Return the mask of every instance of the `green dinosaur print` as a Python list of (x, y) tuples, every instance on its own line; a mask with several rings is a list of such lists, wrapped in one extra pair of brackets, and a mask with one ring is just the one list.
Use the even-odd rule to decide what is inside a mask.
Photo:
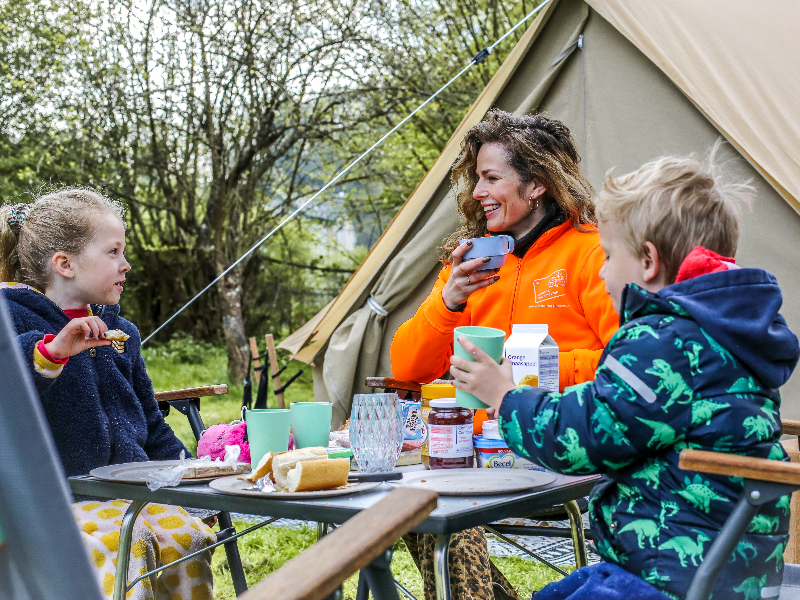
[(711, 483), (703, 479), (701, 475), (695, 474), (693, 482), (687, 475), (684, 481), (686, 488), (672, 492), (684, 498), (690, 504), (696, 508), (706, 513), (710, 513), (710, 502), (715, 501), (730, 502), (730, 500), (715, 493), (711, 487)]
[(776, 571), (780, 571), (784, 566), (784, 552), (786, 543), (782, 543), (777, 545), (771, 554), (767, 557), (766, 562), (768, 562), (771, 560), (775, 560)]
[(682, 567), (687, 567), (686, 558), (690, 559), (695, 567), (699, 566), (698, 559), (702, 560), (704, 549), (704, 543), (711, 540), (705, 533), (697, 530), (693, 530), (697, 535), (696, 541), (688, 536), (676, 536), (657, 546), (661, 550), (674, 550), (678, 555), (679, 560)]
[(614, 519), (614, 507), (608, 504), (603, 504), (600, 509), (603, 517), (604, 522), (609, 526), (613, 525)]
[(709, 343), (713, 351), (717, 353), (723, 361), (723, 365), (727, 365), (728, 360), (730, 360), (732, 364), (732, 367), (736, 367), (736, 362), (732, 355), (724, 348), (720, 345), (706, 332), (701, 327), (700, 331)]
[(760, 577), (751, 576), (744, 580), (738, 587), (734, 588), (734, 591), (744, 594), (744, 600), (761, 600), (761, 590), (766, 584), (766, 574)]
[(678, 504), (674, 502), (668, 501), (661, 501), (661, 509), (659, 517), (660, 528), (663, 529), (666, 527), (666, 519), (674, 516), (678, 513), (680, 509)]
[(773, 426), (766, 418), (759, 416), (751, 416), (744, 419), (743, 423), (746, 429), (745, 438), (755, 435), (758, 441), (762, 441), (773, 436), (775, 430)]
[(625, 329), (625, 339), (639, 339), (641, 335), (645, 334), (645, 333), (650, 335), (656, 339), (660, 339), (658, 335), (653, 328), (645, 324), (639, 324), (626, 328)]
[(687, 442), (682, 440), (675, 443), (673, 446), (674, 451), (679, 454), (682, 450), (687, 449), (700, 449), (704, 447), (700, 444), (692, 442)]
[(713, 449), (714, 451), (723, 452), (730, 451), (737, 443), (738, 438), (731, 435), (727, 435), (721, 437), (714, 442)]
[(644, 479), (646, 485), (648, 484), (652, 484), (653, 489), (658, 489), (660, 481), (660, 474), (666, 467), (666, 465), (656, 458), (649, 458), (641, 469), (633, 474), (631, 478)]
[(637, 537), (637, 542), (640, 549), (645, 549), (645, 540), (647, 540), (649, 548), (653, 548), (656, 544), (656, 538), (659, 534), (660, 530), (658, 524), (651, 520), (647, 519), (636, 519), (626, 525), (618, 531), (620, 535), (627, 532), (634, 532)]
[(691, 425), (699, 425), (704, 422), (707, 423), (715, 413), (729, 407), (731, 404), (714, 402), (710, 400), (700, 399), (693, 402), (691, 406)]
[(790, 512), (790, 507), (791, 495), (785, 495), (780, 498), (776, 504), (776, 508), (780, 509), (785, 516), (789, 516)]
[(679, 316), (687, 317), (691, 315), (679, 304), (673, 301), (669, 301), (674, 313)]
[(777, 411), (776, 411), (772, 402), (770, 402), (759, 409), (766, 414), (768, 418), (772, 423), (774, 428), (777, 429), (777, 424), (779, 420), (779, 416)]
[(659, 323), (659, 327), (663, 327), (675, 320), (675, 317), (671, 316), (666, 316), (668, 317), (664, 317)]
[(656, 568), (654, 568), (648, 573), (643, 570), (641, 577), (645, 580), (652, 585), (656, 585), (669, 582), (672, 579), (668, 576), (663, 574), (663, 576), (658, 573)]
[(545, 409), (534, 417), (534, 428), (528, 430), (532, 437), (533, 442), (536, 447), (542, 448), (543, 444), (543, 439), (542, 435), (555, 413), (555, 411), (551, 409)]
[(619, 502), (617, 505), (617, 511), (619, 511), (619, 506), (626, 500), (629, 502), (628, 507), (625, 512), (630, 513), (633, 507), (637, 501), (642, 499), (642, 494), (637, 488), (629, 486), (620, 482), (617, 486), (619, 497)]
[(595, 409), (591, 417), (591, 422), (595, 424), (593, 431), (598, 434), (602, 432), (601, 444), (605, 444), (608, 438), (610, 437), (614, 445), (631, 445), (625, 435), (628, 427), (613, 418), (607, 408), (595, 398), (594, 401)]
[(636, 419), (653, 429), (654, 433), (650, 440), (648, 441), (647, 446), (658, 448), (670, 445), (676, 440), (676, 433), (674, 429), (665, 423), (644, 419), (640, 417), (636, 417)]
[(571, 387), (571, 393), (575, 395), (578, 401), (579, 406), (584, 406), (585, 396), (593, 397), (594, 395), (590, 388), (593, 384), (592, 380), (581, 384), (577, 384)]
[(554, 454), (557, 460), (569, 462), (569, 466), (565, 467), (564, 471), (573, 473), (588, 472), (593, 472), (595, 468), (588, 456), (586, 449), (581, 446), (581, 442), (578, 434), (576, 430), (572, 428), (567, 428), (564, 435), (557, 437), (557, 441), (564, 446), (565, 450), (563, 455)]
[(611, 470), (618, 471), (624, 468), (630, 464), (630, 461), (615, 462), (604, 460), (600, 461), (607, 467)]
[(604, 539), (597, 543), (597, 549), (600, 554), (605, 557), (611, 559), (611, 562), (621, 565), (628, 561), (628, 556), (622, 556), (618, 555), (608, 540)]
[(747, 532), (759, 534), (770, 534), (776, 531), (779, 527), (780, 518), (777, 516), (773, 516), (758, 514), (753, 519)]
[[(749, 542), (745, 540), (741, 540), (737, 545), (736, 549), (734, 553), (734, 558), (736, 554), (741, 556), (745, 562), (745, 566), (749, 568), (749, 562), (756, 557), (758, 553), (755, 547)], [(748, 556), (748, 551), (752, 552), (752, 555)]]
[[(674, 372), (669, 364), (664, 359), (653, 359), (652, 368), (646, 370), (645, 372), (660, 378), (659, 386), (653, 391), (657, 394), (663, 391), (668, 391), (670, 394), (669, 400), (661, 407), (666, 413), (670, 406), (677, 401), (680, 404), (692, 402), (693, 398), (693, 393), (691, 389), (685, 381), (680, 373)], [(683, 396), (686, 396), (686, 400), (681, 403), (678, 399)]]
[(771, 448), (767, 459), (774, 460), (784, 460), (786, 456), (785, 452), (781, 444), (776, 442)]
[(513, 410), (511, 417), (511, 421), (507, 421), (501, 417), (500, 422), (503, 432), (503, 437), (515, 452), (527, 458), (531, 458), (529, 454), (525, 449), (523, 443), (523, 437), (522, 430), (517, 417), (517, 410)]
[(611, 387), (615, 392), (612, 400), (616, 403), (620, 398), (628, 402), (637, 402), (638, 396), (631, 386), (615, 373), (611, 372), (611, 377), (614, 382), (612, 385), (603, 387)]
[(703, 347), (702, 345), (696, 342), (689, 342), (685, 345), (683, 353), (689, 361), (691, 375), (695, 376), (702, 373), (699, 362), (700, 362), (700, 358), (699, 354)]
[(625, 354), (617, 359), (619, 363), (625, 366), (631, 366), (633, 363), (638, 361), (637, 357), (631, 354)]
[(752, 376), (748, 377), (742, 377), (736, 380), (732, 386), (726, 390), (729, 393), (738, 394), (744, 394), (752, 392), (758, 392), (762, 389), (755, 382)]

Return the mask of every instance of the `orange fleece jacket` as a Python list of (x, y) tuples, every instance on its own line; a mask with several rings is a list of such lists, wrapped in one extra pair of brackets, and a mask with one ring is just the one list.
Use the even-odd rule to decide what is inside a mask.
[(451, 273), (451, 265), (443, 268), (432, 291), (413, 317), (407, 321), (397, 330), (391, 346), (392, 373), (395, 378), (419, 382), (428, 382), (442, 376), (449, 368), (449, 359), (453, 352), (453, 330), (458, 326), (477, 325), (498, 328), (510, 334), (512, 324), (547, 324), (551, 335), (559, 345), (560, 390), (574, 384), (592, 380), (603, 348), (618, 328), (619, 319), (598, 273), (605, 259), (596, 230), (582, 234), (568, 222), (547, 231), (535, 242), (522, 259), (510, 254), (499, 273), (499, 281), (470, 295), (464, 312), (452, 312), (445, 305), (440, 293)]

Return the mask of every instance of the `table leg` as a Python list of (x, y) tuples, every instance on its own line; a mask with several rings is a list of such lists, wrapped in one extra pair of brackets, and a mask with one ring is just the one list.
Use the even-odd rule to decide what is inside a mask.
[(147, 503), (144, 501), (132, 501), (127, 510), (124, 516), (120, 532), (117, 556), (116, 572), (115, 576), (113, 594), (113, 600), (123, 600), (126, 596), (127, 579), (130, 556), (132, 536), (134, 524), (137, 517), (143, 507)]
[(436, 594), (436, 600), (451, 600), (451, 595), (449, 573), (449, 547), (452, 535), (450, 534), (436, 535), (434, 554)]
[(572, 500), (563, 505), (569, 517), (576, 563), (576, 567), (580, 568), (588, 564), (586, 550), (586, 546), (583, 528), (583, 524), (580, 509), (576, 501)]

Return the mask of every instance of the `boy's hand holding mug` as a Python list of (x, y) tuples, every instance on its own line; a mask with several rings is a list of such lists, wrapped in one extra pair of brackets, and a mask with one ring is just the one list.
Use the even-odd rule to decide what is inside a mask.
[(453, 383), (456, 388), (469, 392), (491, 407), (487, 411), (491, 417), (498, 410), (506, 393), (516, 388), (513, 381), (511, 361), (504, 357), (499, 365), (486, 353), (462, 335), (457, 340), (465, 350), (474, 358), (474, 362), (452, 355), (450, 373), (456, 379)]
[(54, 339), (44, 346), (52, 357), (59, 361), (77, 354), (87, 349), (98, 346), (110, 345), (112, 341), (102, 338), (108, 328), (99, 317), (92, 316), (72, 319), (58, 334)]

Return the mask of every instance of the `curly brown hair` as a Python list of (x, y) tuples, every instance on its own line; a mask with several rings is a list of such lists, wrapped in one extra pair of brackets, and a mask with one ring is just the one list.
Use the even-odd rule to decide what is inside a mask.
[(493, 143), (501, 145), (506, 151), (507, 162), (515, 171), (524, 185), (534, 180), (544, 185), (547, 191), (541, 199), (557, 202), (566, 214), (575, 228), (583, 232), (589, 231), (583, 225), (596, 224), (592, 200), (593, 188), (579, 169), (580, 158), (570, 131), (561, 121), (538, 114), (531, 116), (520, 116), (496, 109), (489, 112), (484, 120), (470, 129), (461, 144), (461, 152), (451, 170), (451, 182), (457, 194), (458, 209), (465, 223), (443, 243), (443, 262), (451, 262), (451, 255), (461, 239), (485, 236), (487, 231), (485, 214), (480, 202), (472, 195), (478, 180), (476, 169), (478, 152), (484, 144)]

